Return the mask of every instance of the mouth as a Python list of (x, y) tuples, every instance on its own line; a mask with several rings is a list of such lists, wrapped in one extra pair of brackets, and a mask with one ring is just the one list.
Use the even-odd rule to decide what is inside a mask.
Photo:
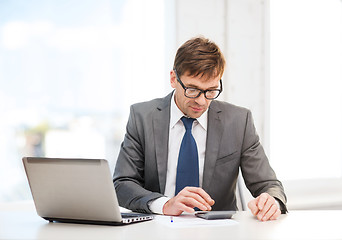
[(203, 109), (204, 108), (194, 107), (190, 107), (193, 111), (197, 112), (201, 112)]

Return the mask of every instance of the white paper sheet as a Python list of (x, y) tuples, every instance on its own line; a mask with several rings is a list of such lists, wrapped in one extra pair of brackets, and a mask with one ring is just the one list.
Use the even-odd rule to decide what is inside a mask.
[(165, 226), (173, 228), (181, 228), (198, 227), (202, 227), (211, 226), (209, 227), (218, 226), (229, 226), (234, 225), (239, 223), (231, 219), (206, 220), (201, 218), (199, 218), (193, 215), (183, 215), (175, 217), (165, 216), (157, 215), (159, 216), (155, 216), (155, 221)]

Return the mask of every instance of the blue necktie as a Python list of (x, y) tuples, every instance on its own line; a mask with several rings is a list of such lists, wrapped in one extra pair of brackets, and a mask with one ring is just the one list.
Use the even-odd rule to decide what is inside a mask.
[(193, 121), (196, 119), (183, 117), (181, 119), (183, 123), (186, 130), (181, 145), (179, 153), (177, 169), (176, 186), (175, 195), (177, 195), (184, 187), (189, 186), (199, 187), (199, 176), (198, 155), (197, 146), (194, 138), (191, 132)]

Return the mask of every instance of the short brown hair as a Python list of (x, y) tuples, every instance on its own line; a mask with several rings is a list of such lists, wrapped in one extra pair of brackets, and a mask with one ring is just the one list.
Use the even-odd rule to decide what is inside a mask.
[(201, 75), (207, 78), (215, 77), (219, 76), (222, 77), (224, 71), (225, 65), (225, 60), (223, 55), (218, 46), (213, 42), (206, 38), (202, 37), (197, 37), (191, 39), (187, 41), (178, 49), (175, 57), (174, 64), (173, 68), (176, 70), (178, 75), (180, 76), (186, 73), (190, 76), (197, 76)]

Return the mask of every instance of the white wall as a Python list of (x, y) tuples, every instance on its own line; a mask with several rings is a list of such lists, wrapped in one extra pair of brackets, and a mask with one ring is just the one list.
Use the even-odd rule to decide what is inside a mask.
[[(269, 157), (270, 121), (270, 95), (269, 88), (270, 82), (269, 71), (269, 41), (270, 37), (269, 28), (269, 8), (270, 0), (175, 0), (175, 43), (177, 47), (189, 38), (199, 35), (203, 35), (216, 42), (224, 53), (227, 61), (227, 68), (223, 77), (224, 91), (220, 98), (231, 103), (249, 108), (253, 113), (255, 124), (266, 152)], [(310, 180), (283, 181), (288, 198), (288, 209), (341, 209), (342, 205), (342, 187), (341, 180), (317, 179)], [(274, 160), (270, 157), (271, 166)]]
[[(200, 35), (207, 37), (218, 44), (226, 57), (227, 67), (223, 79), (224, 92), (220, 98), (231, 103), (248, 108), (252, 111), (256, 127), (265, 150), (268, 152), (268, 118), (266, 117), (268, 113), (268, 69), (266, 68), (268, 59), (268, 32), (266, 20), (268, 8), (267, 1), (261, 0), (176, 0), (175, 3), (175, 33), (176, 45), (178, 46), (190, 38)], [(253, 197), (244, 186), (243, 192), (247, 201)]]
[(267, 133), (268, 135), (267, 122), (265, 116), (267, 112), (268, 96), (267, 91), (268, 87), (268, 76), (265, 63), (267, 60), (268, 50), (265, 46), (268, 33), (265, 28), (265, 13), (267, 10), (267, 6), (263, 0), (214, 0), (210, 1), (204, 0), (176, 0), (175, 8), (176, 22), (175, 26), (176, 42), (178, 46), (190, 38), (195, 36), (202, 35), (216, 42), (224, 53), (227, 61), (227, 67), (223, 78), (224, 86), (224, 91), (221, 98), (225, 101), (251, 109), (260, 138), (267, 152), (268, 152)]

